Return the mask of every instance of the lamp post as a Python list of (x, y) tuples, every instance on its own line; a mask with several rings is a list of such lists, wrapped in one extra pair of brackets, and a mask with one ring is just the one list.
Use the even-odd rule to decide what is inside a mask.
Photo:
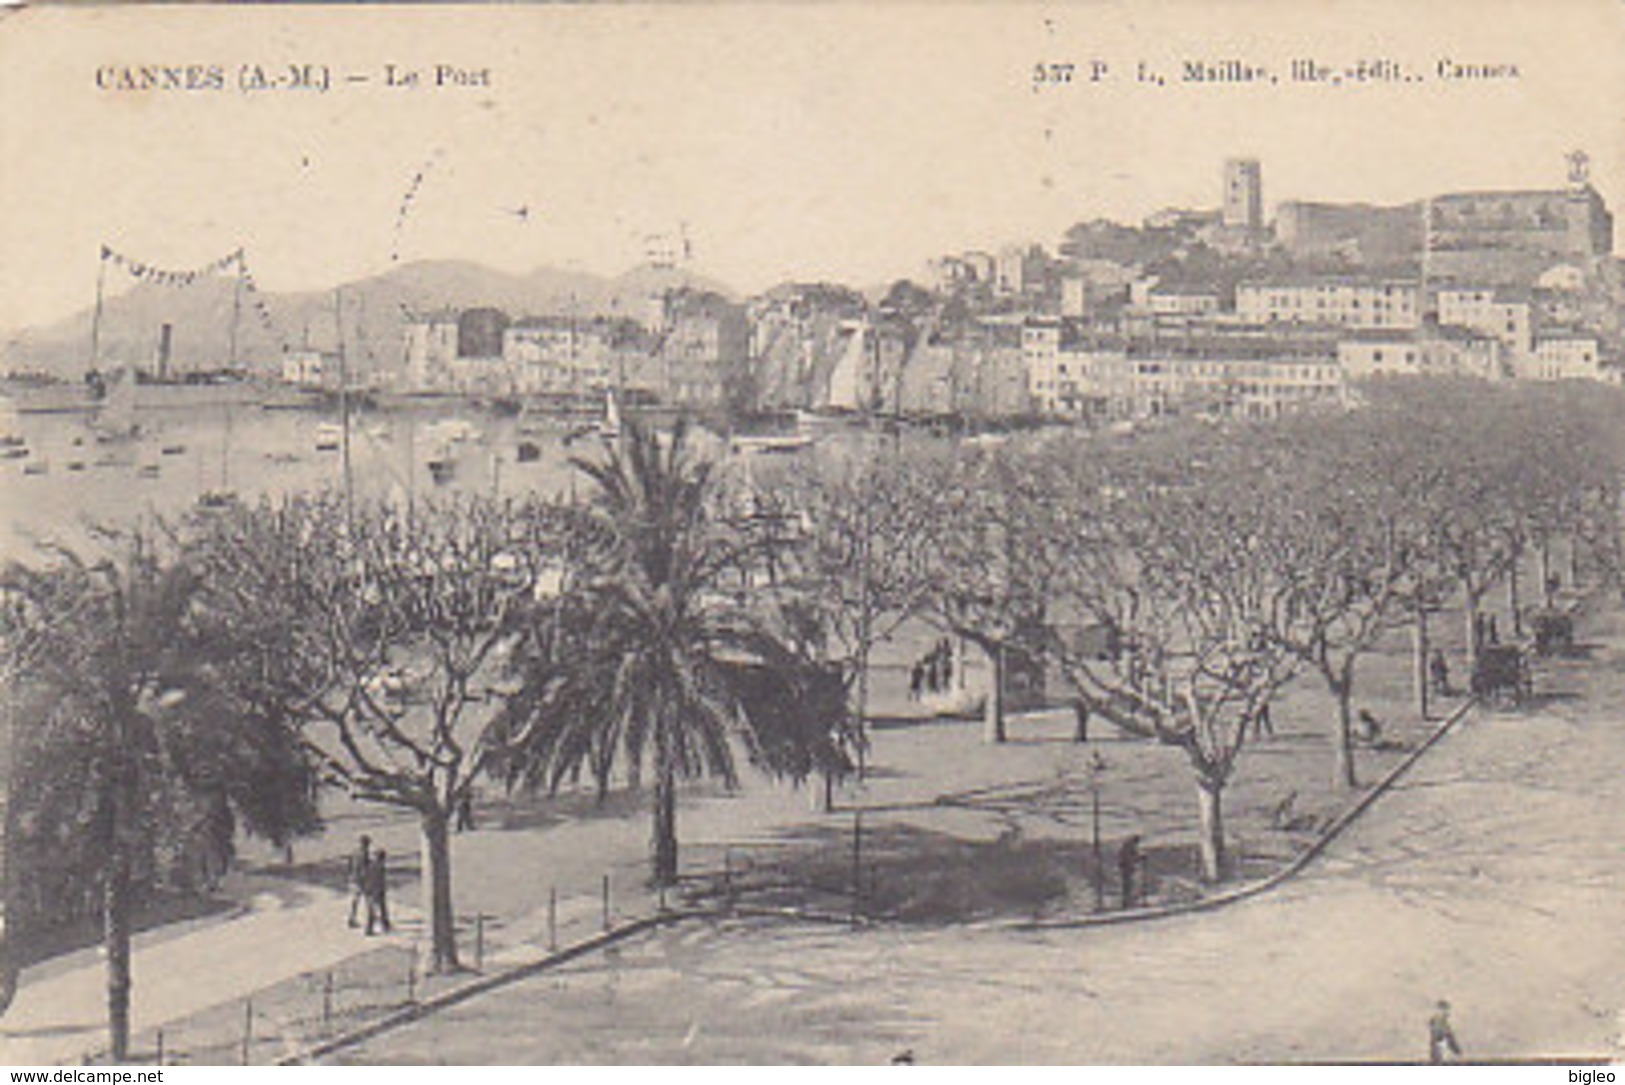
[(1430, 715), (1430, 652), (1428, 615), (1440, 611), (1442, 602), (1434, 591), (1424, 589), (1418, 592), (1415, 602), (1412, 631), (1413, 647), (1413, 683), (1416, 706), (1420, 720), (1426, 721)]
[(1105, 890), (1100, 817), (1102, 778), (1108, 764), (1097, 750), (1091, 750), (1088, 768), (1090, 774), (1093, 878), (1096, 912), (1105, 911)]

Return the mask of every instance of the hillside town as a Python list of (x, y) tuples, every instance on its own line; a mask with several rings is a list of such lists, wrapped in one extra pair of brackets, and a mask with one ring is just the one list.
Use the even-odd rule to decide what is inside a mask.
[(283, 1069), (378, 1076), (467, 1065), (505, 1085), (538, 1067), (775, 1066), (1085, 1068), (1093, 1085), (1176, 1072), (1190, 1085), (1278, 1064), (1308, 1084), (1417, 1066), (1613, 1085), (1625, 1060), (1625, 244), (1625, 0), (970, 3), (35, 3), (2, 18), (0, 253), (12, 263), (0, 313), (0, 1054), (12, 1082), (160, 1085)]
[[(699, 412), (829, 411), (996, 424), (1027, 420), (1114, 422), (1182, 412), (1271, 417), (1296, 404), (1343, 401), (1352, 383), (1378, 376), (1461, 375), (1492, 381), (1621, 380), (1623, 273), (1613, 253), (1613, 215), (1589, 180), (1585, 154), (1569, 155), (1566, 185), (1542, 190), (1452, 192), (1394, 207), (1284, 200), (1266, 219), (1263, 164), (1247, 157), (1224, 162), (1217, 210), (1163, 210), (1133, 228), (1101, 220), (1078, 223), (1052, 251), (1038, 244), (946, 254), (930, 261), (922, 276), (870, 294), (833, 282), (788, 283), (743, 301), (687, 285), (650, 294), (642, 312), (529, 314), (485, 305), (410, 315), (399, 360), (370, 375), (376, 386), (396, 391), (567, 402), (601, 398), (606, 389)], [(332, 384), (340, 379), (333, 353), (297, 348), (284, 355), (282, 377), (293, 384)]]
[[(1625, 1043), (1619, 947), (1625, 674), (1625, 263), (1613, 255), (1613, 219), (1576, 151), (1560, 189), (1445, 193), (1399, 206), (1280, 201), (1267, 218), (1262, 162), (1225, 161), (1218, 210), (1167, 209), (1132, 227), (1097, 218), (1043, 245), (950, 253), (887, 285), (790, 282), (742, 300), (692, 271), (686, 242), (613, 281), (542, 269), (520, 279), (458, 259), (418, 263), (308, 294), (261, 294), (244, 246), (194, 268), (160, 267), (103, 243), (93, 309), (57, 325), (58, 362), (0, 396), (0, 650), (10, 691), (0, 712), (0, 1061), (174, 1065), (715, 1061), (976, 1062), (1596, 1059)], [(1533, 971), (1507, 944), (1551, 946)], [(1172, 1035), (1169, 1015), (1212, 1023)], [(1305, 1038), (1306, 1012), (1336, 1025)]]

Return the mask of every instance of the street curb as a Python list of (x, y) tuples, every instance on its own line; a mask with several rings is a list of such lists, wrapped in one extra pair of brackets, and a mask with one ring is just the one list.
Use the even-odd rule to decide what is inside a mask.
[(1052, 920), (1023, 920), (981, 925), (983, 929), (1046, 930), (1080, 929), (1167, 918), (1214, 910), (1272, 890), (1302, 872), (1350, 825), (1384, 794), (1429, 750), (1451, 730), (1476, 704), (1469, 698), (1462, 702), (1412, 751), (1373, 785), (1351, 806), (1336, 817), (1306, 849), (1285, 866), (1264, 878), (1196, 901), (1158, 907), (1130, 909), (1094, 916)]
[[(495, 989), (518, 982), (650, 930), (692, 920), (752, 918), (848, 926), (869, 926), (868, 920), (789, 908), (741, 907), (676, 908), (641, 917), (537, 959), (479, 978), (278, 1060), (277, 1065), (301, 1065), (368, 1040)], [(967, 925), (981, 930), (1071, 930), (1156, 920), (1215, 910), (1272, 890), (1303, 871), (1475, 706), (1471, 698), (1460, 703), (1422, 742), (1335, 819), (1289, 864), (1263, 879), (1197, 901), (1153, 908), (1141, 908), (1063, 920), (1027, 920)]]
[(848, 917), (789, 908), (740, 906), (731, 908), (675, 908), (640, 917), (534, 960), (488, 975), (477, 977), (462, 985), (410, 1005), (380, 1019), (328, 1039), (275, 1061), (275, 1065), (302, 1065), (419, 1020), (434, 1013), (503, 986), (518, 982), (650, 930), (691, 920), (741, 918), (778, 919), (792, 922), (865, 927), (869, 922)]

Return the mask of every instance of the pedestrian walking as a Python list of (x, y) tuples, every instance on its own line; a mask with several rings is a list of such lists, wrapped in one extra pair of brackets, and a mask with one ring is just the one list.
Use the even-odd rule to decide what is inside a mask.
[(1450, 683), (1449, 667), (1442, 651), (1435, 650), (1429, 666), (1434, 692), (1441, 697), (1449, 696), (1451, 692)]
[(1272, 738), (1275, 736), (1270, 704), (1266, 703), (1256, 712), (1253, 722), (1254, 740), (1260, 740), (1267, 735)]
[(456, 801), (454, 831), (460, 833), (467, 831), (472, 831), (476, 828), (473, 810), (473, 805), (471, 792), (465, 790)]
[(1074, 740), (1079, 743), (1087, 743), (1089, 739), (1089, 728), (1091, 712), (1087, 703), (1081, 699), (1077, 699), (1073, 704), (1075, 720)]
[(939, 642), (938, 651), (941, 661), (941, 680), (943, 689), (950, 688), (953, 678), (954, 665), (952, 659), (952, 647), (949, 641), (945, 638)]
[(1271, 823), (1272, 828), (1279, 830), (1287, 830), (1296, 819), (1295, 804), (1299, 793), (1294, 789), (1272, 808)]
[(367, 912), (365, 934), (371, 937), (375, 932), (375, 927), (381, 928), (384, 933), (389, 933), (392, 929), (388, 911), (387, 896), (388, 889), (386, 851), (380, 848), (375, 851), (367, 868), (366, 900)]
[(1375, 746), (1381, 741), (1382, 723), (1366, 708), (1361, 708), (1357, 715), (1357, 723), (1354, 736), (1357, 741), (1370, 746)]
[(1137, 896), (1136, 876), (1141, 859), (1140, 852), (1140, 839), (1138, 835), (1132, 835), (1125, 839), (1118, 851), (1118, 861), (1121, 891), (1121, 907), (1125, 910), (1134, 906)]
[(372, 862), (371, 841), (369, 835), (360, 835), (357, 851), (351, 855), (348, 861), (348, 876), (352, 891), (347, 925), (351, 928), (358, 927), (358, 910), (367, 899), (368, 871)]
[(1436, 1012), (1429, 1018), (1429, 1061), (1435, 1065), (1460, 1058), (1462, 1052), (1450, 1021), (1450, 1005), (1448, 1001), (1440, 1000), (1436, 1004)]
[(909, 700), (914, 701), (920, 701), (925, 682), (925, 666), (923, 661), (916, 661), (911, 669), (909, 683)]

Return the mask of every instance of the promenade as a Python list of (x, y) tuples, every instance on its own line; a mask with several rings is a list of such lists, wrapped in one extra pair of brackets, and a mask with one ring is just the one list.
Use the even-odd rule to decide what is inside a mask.
[(661, 931), (609, 957), (585, 960), (377, 1039), (341, 1057), (353, 1062), (882, 1062), (904, 1048), (928, 1063), (1210, 1063), (1426, 1059), (1426, 1021), (1437, 998), (1453, 1002), (1455, 1027), (1470, 1059), (1621, 1057), (1625, 993), (1625, 885), (1625, 652), (1612, 640), (1590, 662), (1562, 664), (1538, 712), (1471, 715), (1302, 876), (1272, 893), (1211, 913), (1091, 930), (1024, 932), (989, 925), (848, 932), (743, 924)]
[[(1215, 1005), (1251, 1005), (1238, 987), (1313, 993), (1333, 1024), (1375, 984), (1393, 1007), (1445, 993), (1467, 1010), (1460, 991), (1505, 983), (1468, 969), (1458, 981), (1435, 957), (1502, 958), (1504, 945), (1473, 945), (1468, 931), (1507, 929), (1532, 965), (1542, 962), (1546, 936), (1576, 941), (1581, 960), (1609, 961), (1582, 933), (1619, 918), (1617, 871), (1598, 859), (1621, 839), (1619, 767), (1625, 763), (1625, 685), (1611, 639), (1593, 660), (1560, 663), (1547, 685), (1560, 696), (1535, 715), (1471, 716), (1300, 879), (1260, 899), (1218, 913), (1109, 930), (1021, 933), (1012, 924), (1091, 913), (1095, 906), (1089, 852), (1093, 752), (1107, 761), (1100, 816), (1107, 849), (1129, 832), (1142, 835), (1158, 894), (1194, 892), (1190, 781), (1180, 751), (1097, 732), (1087, 749), (1072, 741), (1069, 711), (1017, 718), (1006, 746), (984, 746), (978, 721), (897, 720), (876, 730), (875, 773), (842, 791), (837, 813), (815, 813), (808, 793), (746, 775), (742, 792), (690, 791), (680, 811), (683, 868), (693, 887), (728, 865), (745, 888), (789, 877), (791, 897), (829, 910), (847, 907), (846, 861), (855, 810), (864, 811), (866, 909), (907, 922), (854, 935), (784, 926), (679, 926), (465, 1004), (341, 1058), (484, 1060), (485, 1021), (536, 1040), (489, 1057), (526, 1061), (658, 1058), (869, 1061), (894, 1042), (969, 1061), (1141, 1061), (1311, 1058), (1406, 1056), (1404, 1013), (1355, 1041), (1339, 1023), (1325, 1043), (1287, 1041), (1272, 1025), (1255, 1038), (1231, 1021), (1188, 1031), (1167, 1051), (1147, 1039), (1166, 998), (1210, 997)], [(172, 1058), (222, 1062), (246, 998), (292, 1016), (314, 1011), (291, 1004), (289, 990), (313, 991), (311, 978), (389, 946), (404, 976), (421, 925), (414, 910), (416, 826), (371, 807), (343, 804), (287, 874), (268, 856), (243, 883), (255, 887), (237, 913), (150, 932), (136, 940), (134, 1005), (138, 1055), (165, 1026)], [(487, 970), (540, 958), (549, 938), (549, 895), (558, 897), (556, 941), (568, 945), (601, 929), (601, 890), (608, 877), (615, 925), (655, 911), (646, 880), (647, 812), (637, 800), (570, 794), (557, 799), (483, 803), (479, 831), (456, 838), (454, 875), (466, 963), (472, 954), (467, 916), (484, 914)], [(1294, 790), (1304, 810), (1331, 809), (1325, 697), (1307, 682), (1288, 692), (1275, 731), (1249, 752), (1225, 802), (1232, 839), (1253, 877), (1278, 865), (1308, 838), (1271, 827), (1270, 810)], [(0, 1022), (0, 1062), (75, 1062), (104, 1049), (105, 968), (94, 949), (28, 969), (15, 1004)], [(358, 832), (382, 842), (392, 855), (399, 934), (369, 941), (345, 926), (346, 897), (331, 887)], [(1028, 1048), (1012, 1049), (983, 1012), (990, 986), (1028, 990), (1033, 1018), (1086, 1012), (1109, 989), (1113, 1015), (1143, 1003), (1144, 1031), (1102, 1027), (1087, 1044), (1058, 1024), (1055, 1036), (1014, 1028)], [(634, 976), (653, 1001), (585, 1029), (603, 1045), (586, 1049), (510, 1018), (545, 999), (562, 1021), (594, 1012), (577, 994)], [(842, 1025), (773, 1046), (751, 1028), (757, 995), (793, 971), (812, 1008), (831, 1000)], [(1404, 651), (1398, 642), (1370, 664), (1374, 682), (1399, 692), (1380, 708), (1397, 738), (1415, 742), (1427, 729), (1402, 719)], [(692, 1007), (711, 1047), (659, 1048), (660, 1006)], [(1496, 1026), (1507, 1051), (1549, 1035), (1576, 1051), (1604, 1036), (1565, 1020), (1552, 1032)], [(622, 1025), (651, 1027), (657, 1048), (623, 1047)], [(1583, 997), (1602, 1016), (1625, 1002), (1604, 985)], [(1367, 751), (1361, 771), (1368, 781), (1401, 755)], [(729, 985), (753, 991), (734, 1019)], [(256, 1061), (293, 1053), (267, 1040)], [(1274, 1022), (1274, 1009), (1256, 1006), (1248, 1020)], [(1538, 930), (1507, 926), (1535, 916)]]

